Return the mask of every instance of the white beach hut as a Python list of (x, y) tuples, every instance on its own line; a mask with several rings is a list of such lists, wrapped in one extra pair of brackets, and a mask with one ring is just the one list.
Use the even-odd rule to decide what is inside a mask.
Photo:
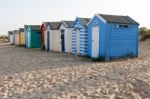
[(61, 47), (61, 51), (64, 52), (72, 52), (72, 27), (73, 21), (61, 21), (61, 24), (59, 29), (60, 31), (60, 35), (59, 35), (61, 40), (60, 47)]
[(61, 48), (60, 44), (61, 42), (60, 35), (61, 37), (59, 28), (61, 23), (62, 22), (48, 22), (47, 24), (45, 34), (44, 36), (45, 40), (44, 38), (45, 42), (45, 47), (47, 51), (61, 52)]

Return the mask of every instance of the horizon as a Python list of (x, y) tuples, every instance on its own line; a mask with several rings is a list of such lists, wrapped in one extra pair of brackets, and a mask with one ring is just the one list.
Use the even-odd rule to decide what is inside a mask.
[(150, 28), (150, 23), (148, 22), (150, 15), (149, 13), (148, 15), (148, 11), (150, 8), (149, 3), (150, 1), (146, 0), (137, 0), (139, 1), (133, 0), (128, 0), (124, 1), (118, 0), (60, 0), (32, 0), (3, 0), (5, 1), (0, 1), (0, 11), (2, 15), (1, 14), (0, 22), (1, 22), (0, 26), (1, 30), (0, 31), (0, 35), (7, 35), (7, 32), (10, 31), (16, 30), (23, 27), (26, 24), (33, 25), (41, 25), (43, 21), (44, 22), (54, 21), (69, 20), (74, 21), (76, 17), (84, 17), (91, 18), (96, 14), (101, 13), (99, 14), (119, 15), (129, 16), (139, 23), (140, 23), (140, 27), (145, 27)]

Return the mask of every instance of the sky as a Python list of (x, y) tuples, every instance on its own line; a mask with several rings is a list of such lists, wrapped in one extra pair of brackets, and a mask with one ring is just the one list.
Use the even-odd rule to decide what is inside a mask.
[(42, 22), (48, 21), (52, 21), (71, 20), (75, 20), (76, 17), (84, 17), (91, 18), (96, 14), (103, 14), (122, 15), (128, 15), (139, 23), (140, 23), (140, 27), (144, 26), (148, 28), (150, 28), (150, 0), (0, 0), (0, 35), (5, 34), (9, 31), (16, 30), (19, 28), (23, 28), (25, 24), (30, 25), (41, 25)]

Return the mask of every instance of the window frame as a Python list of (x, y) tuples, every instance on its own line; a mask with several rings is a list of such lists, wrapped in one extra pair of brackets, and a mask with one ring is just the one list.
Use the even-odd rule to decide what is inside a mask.
[(114, 27), (118, 29), (129, 29), (130, 26), (127, 24), (115, 24)]

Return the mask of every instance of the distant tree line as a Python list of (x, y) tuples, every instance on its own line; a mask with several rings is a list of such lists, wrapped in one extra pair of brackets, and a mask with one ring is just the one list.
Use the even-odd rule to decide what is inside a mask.
[(0, 41), (8, 41), (8, 36), (2, 35), (0, 35)]
[(150, 38), (150, 29), (149, 29), (145, 27), (141, 27), (139, 31), (141, 38), (140, 37), (141, 41), (143, 41)]

